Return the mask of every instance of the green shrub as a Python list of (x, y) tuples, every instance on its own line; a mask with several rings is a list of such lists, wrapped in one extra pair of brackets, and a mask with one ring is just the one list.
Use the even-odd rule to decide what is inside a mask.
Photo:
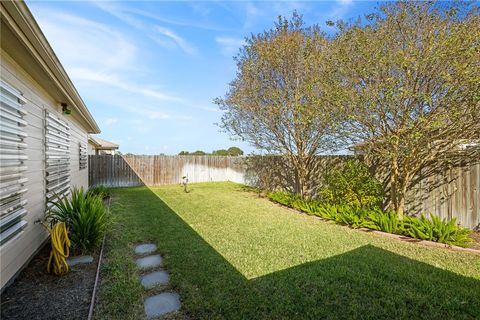
[(403, 234), (408, 236), (424, 240), (427, 240), (465, 247), (473, 240), (469, 237), (472, 232), (471, 230), (457, 226), (455, 217), (449, 221), (442, 219), (435, 215), (431, 215), (429, 220), (423, 213), (420, 218), (414, 217), (404, 217)]
[(102, 185), (97, 185), (99, 186), (94, 186), (89, 188), (87, 192), (87, 195), (93, 195), (98, 196), (103, 199), (110, 196), (110, 189)]
[(93, 250), (99, 243), (105, 231), (107, 223), (107, 210), (104, 205), (102, 198), (96, 195), (89, 194), (82, 188), (73, 188), (71, 194), (70, 198), (57, 199), (55, 202), (51, 202), (53, 206), (47, 217), (51, 224), (58, 222), (65, 222), (69, 230), (71, 242), (74, 249), (83, 252)]
[(325, 176), (326, 186), (319, 190), (319, 195), (323, 202), (331, 204), (343, 204), (361, 207), (374, 207), (380, 205), (383, 199), (383, 192), (382, 184), (374, 177), (370, 173), (367, 166), (363, 163), (357, 160), (349, 160), (338, 166), (332, 166)]

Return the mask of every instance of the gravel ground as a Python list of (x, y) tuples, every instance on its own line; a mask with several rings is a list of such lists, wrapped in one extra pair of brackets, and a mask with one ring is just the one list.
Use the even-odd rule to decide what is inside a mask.
[(95, 254), (93, 263), (86, 265), (77, 265), (67, 274), (61, 277), (54, 276), (46, 273), (46, 268), (50, 250), (50, 245), (48, 242), (41, 251), (35, 256), (27, 267), (21, 273), (14, 283), (7, 288), (1, 295), (1, 320), (14, 319), (67, 319), (71, 320), (78, 319), (87, 319), (90, 302), (95, 279), (96, 268), (98, 261), (98, 254)]

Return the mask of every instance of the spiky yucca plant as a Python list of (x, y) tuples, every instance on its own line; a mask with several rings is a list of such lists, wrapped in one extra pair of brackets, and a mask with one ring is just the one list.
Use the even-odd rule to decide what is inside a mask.
[(107, 210), (104, 205), (102, 198), (96, 195), (89, 194), (82, 188), (73, 188), (70, 197), (60, 199), (58, 196), (56, 201), (52, 201), (53, 206), (46, 218), (50, 223), (63, 222), (67, 225), (70, 233), (73, 248), (82, 252), (91, 251), (98, 245), (105, 231), (107, 224)]

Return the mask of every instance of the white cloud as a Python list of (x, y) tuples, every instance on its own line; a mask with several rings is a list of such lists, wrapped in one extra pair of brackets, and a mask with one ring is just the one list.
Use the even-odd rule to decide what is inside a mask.
[[(143, 84), (138, 81), (132, 81), (132, 76), (126, 77), (136, 71), (148, 70), (148, 67), (143, 64), (137, 52), (142, 51), (137, 48), (132, 40), (120, 32), (100, 23), (58, 11), (34, 6), (34, 11), (42, 29), (46, 34), (67, 72), (74, 82), (95, 82), (120, 89), (125, 92), (134, 93), (164, 101), (182, 102), (183, 99)], [(174, 34), (170, 34), (164, 30), (166, 34), (172, 36), (184, 50), (193, 52), (186, 42)]]
[(79, 81), (96, 82), (109, 86), (118, 88), (128, 92), (139, 94), (147, 97), (151, 97), (159, 100), (175, 102), (183, 102), (182, 98), (159, 91), (141, 86), (125, 81), (115, 74), (104, 74), (90, 69), (82, 68), (72, 68), (70, 71), (70, 75), (75, 79)]
[(156, 25), (147, 23), (135, 17), (131, 10), (105, 2), (95, 2), (95, 5), (99, 8), (116, 17), (125, 23), (132, 26), (137, 29), (140, 30), (157, 43), (164, 47), (170, 48), (177, 46), (188, 54), (193, 55), (197, 54), (197, 49), (192, 45), (188, 43), (186, 39), (183, 38), (170, 29)]
[(215, 40), (222, 48), (221, 49), (222, 54), (229, 57), (237, 53), (238, 51), (245, 43), (244, 39), (237, 38), (231, 37), (216, 37)]
[[(189, 44), (186, 40), (177, 34), (173, 31), (164, 27), (158, 26), (157, 25), (155, 29), (159, 34), (160, 36), (165, 37), (170, 40), (172, 41), (185, 52), (188, 54), (193, 55), (197, 53), (197, 49), (193, 46)], [(162, 41), (156, 41), (161, 45), (165, 43)]]
[[(146, 27), (142, 20), (135, 18), (138, 16), (149, 19), (165, 24), (172, 25), (218, 31), (229, 31), (229, 29), (221, 27), (211, 23), (211, 21), (199, 21), (199, 19), (191, 20), (183, 20), (176, 17), (169, 16), (167, 17), (163, 16), (157, 12), (154, 13), (136, 8), (120, 6), (109, 1), (97, 1), (92, 3), (99, 8), (112, 15), (115, 16), (126, 23), (140, 29)], [(190, 6), (195, 6), (199, 4), (191, 3)], [(221, 5), (221, 2), (216, 4)], [(207, 13), (205, 10), (203, 14)]]
[(126, 38), (123, 34), (103, 24), (62, 12), (41, 7), (34, 7), (35, 16), (45, 34), (50, 41), (56, 52), (62, 60), (62, 64), (67, 68), (75, 66), (87, 66), (96, 70), (134, 69), (133, 61), (136, 57), (137, 49), (131, 40)]
[(108, 126), (118, 123), (118, 118), (108, 118), (105, 120), (105, 124)]

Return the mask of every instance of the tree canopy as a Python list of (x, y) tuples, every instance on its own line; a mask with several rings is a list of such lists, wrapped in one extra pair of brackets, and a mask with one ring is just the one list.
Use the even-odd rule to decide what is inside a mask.
[(229, 133), (246, 141), (263, 153), (283, 155), (294, 178), (295, 192), (307, 198), (317, 192), (311, 178), (316, 174), (316, 155), (340, 148), (355, 145), (386, 178), (384, 188), (388, 200), (384, 205), (402, 214), (404, 210), (406, 192), (426, 174), (471, 161), (480, 161), (480, 23), (478, 7), (475, 3), (455, 2), (451, 3), (398, 1), (381, 5), (378, 11), (355, 23), (337, 22), (338, 32), (334, 37), (326, 37), (316, 25), (307, 28), (299, 14), (294, 13), (290, 20), (281, 17), (272, 29), (250, 37), (236, 58), (237, 74), (224, 97), (215, 100), (225, 112), (220, 125)]
[(359, 23), (343, 27), (332, 47), (336, 60), (337, 77), (342, 84), (341, 91), (342, 103), (348, 115), (343, 126), (351, 143), (359, 143), (358, 148), (376, 162), (383, 162), (384, 171), (388, 177), (387, 186), (390, 196), (387, 205), (402, 213), (405, 205), (405, 195), (421, 172), (426, 175), (425, 168), (445, 171), (445, 165), (460, 159), (464, 161), (478, 159), (478, 150), (474, 148), (462, 152), (461, 147), (480, 138), (479, 98), (480, 86), (480, 21), (477, 12), (464, 10), (467, 8), (429, 2), (398, 2), (382, 6), (379, 14), (371, 15), (368, 24)]
[(225, 97), (216, 99), (216, 102), (224, 112), (220, 126), (233, 135), (239, 137), (248, 142), (257, 149), (272, 154), (284, 154), (295, 177), (295, 192), (307, 197), (315, 191), (310, 179), (316, 168), (315, 156), (322, 152), (330, 151), (334, 146), (333, 133), (335, 126), (335, 112), (330, 97), (332, 81), (330, 64), (329, 43), (317, 26), (306, 27), (300, 15), (295, 12), (290, 20), (279, 17), (278, 21), (272, 29), (250, 37), (236, 58), (238, 71), (236, 78), (232, 81)]
[(194, 152), (185, 151), (181, 151), (178, 155), (202, 155), (223, 156), (240, 156), (244, 154), (243, 150), (239, 148), (234, 146), (227, 149), (214, 150), (212, 153), (208, 153), (204, 151), (200, 150), (198, 150)]

